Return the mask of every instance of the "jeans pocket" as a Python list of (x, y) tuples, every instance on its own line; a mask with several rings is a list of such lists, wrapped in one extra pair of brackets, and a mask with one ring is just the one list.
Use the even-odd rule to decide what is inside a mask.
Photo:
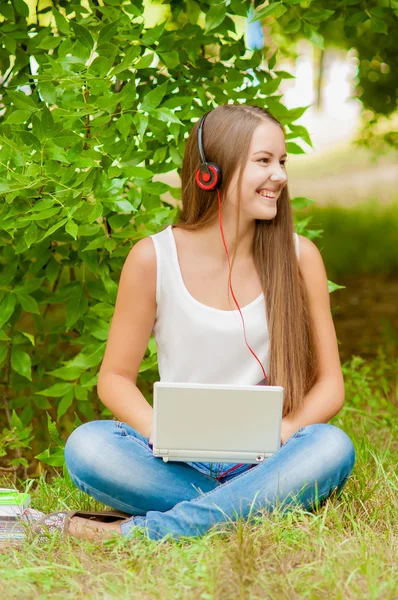
[(122, 422), (118, 421), (114, 421), (115, 426), (117, 431), (116, 432), (123, 436), (127, 436), (127, 433), (123, 426), (124, 425)]

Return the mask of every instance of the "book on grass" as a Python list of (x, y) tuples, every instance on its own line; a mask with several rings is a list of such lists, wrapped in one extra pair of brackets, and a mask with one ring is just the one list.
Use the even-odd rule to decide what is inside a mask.
[(23, 514), (24, 510), (30, 506), (31, 499), (29, 493), (22, 493), (17, 490), (9, 488), (0, 488), (0, 518), (2, 519), (8, 517), (18, 519)]
[(31, 498), (29, 494), (25, 493), (21, 493), (14, 489), (4, 488), (0, 488), (0, 544), (9, 541), (21, 541), (25, 539), (26, 535), (26, 525), (44, 516), (44, 513), (30, 507)]

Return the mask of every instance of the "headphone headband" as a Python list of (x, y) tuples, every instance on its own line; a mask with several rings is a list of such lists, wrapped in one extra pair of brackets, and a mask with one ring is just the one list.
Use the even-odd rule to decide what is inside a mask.
[(203, 163), (207, 163), (203, 147), (203, 128), (204, 122), (206, 118), (210, 111), (206, 112), (201, 118), (199, 122), (198, 133), (198, 145), (201, 161)]
[(196, 181), (200, 188), (206, 191), (213, 191), (221, 186), (222, 178), (222, 174), (221, 167), (215, 163), (207, 162), (203, 146), (203, 130), (204, 122), (207, 116), (212, 111), (209, 111), (203, 115), (200, 120), (197, 132), (197, 140), (201, 163), (199, 168), (196, 173)]

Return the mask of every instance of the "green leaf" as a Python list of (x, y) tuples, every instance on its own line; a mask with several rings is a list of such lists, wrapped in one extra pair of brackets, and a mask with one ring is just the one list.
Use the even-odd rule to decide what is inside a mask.
[(65, 414), (72, 404), (74, 399), (74, 394), (73, 390), (70, 390), (61, 400), (58, 406), (57, 411), (57, 418), (58, 420)]
[(14, 294), (10, 293), (6, 293), (0, 302), (0, 329), (2, 329), (4, 325), (8, 322), (14, 311), (16, 303), (16, 299)]
[(63, 396), (71, 389), (73, 389), (73, 384), (69, 383), (58, 383), (49, 387), (40, 391), (36, 391), (34, 395), (40, 395), (48, 397), (59, 397)]
[(130, 134), (131, 126), (133, 122), (133, 116), (130, 114), (124, 114), (116, 121), (116, 125), (117, 129), (120, 133), (125, 141), (126, 141)]
[(12, 410), (11, 421), (11, 425), (14, 429), (15, 428), (20, 431), (23, 429), (23, 425), (21, 420), (14, 409)]
[(36, 314), (40, 314), (40, 312), (36, 301), (35, 298), (28, 294), (23, 293), (19, 292), (16, 292), (16, 295), (24, 311)]
[(101, 78), (105, 77), (111, 69), (113, 63), (111, 59), (101, 56), (97, 56), (91, 64), (89, 68), (91, 73)]
[(30, 334), (26, 332), (22, 331), (21, 332), (22, 334), (27, 337), (34, 347), (35, 345), (35, 341), (34, 336), (33, 336)]
[(90, 344), (67, 364), (71, 367), (76, 366), (85, 369), (91, 368), (96, 366), (102, 361), (106, 342), (98, 344)]
[(346, 286), (342, 286), (332, 282), (328, 280), (328, 289), (329, 293), (333, 293), (332, 292), (338, 289), (342, 289), (346, 288)]
[[(255, 11), (254, 18), (250, 21), (252, 22), (260, 20), (275, 14), (276, 12), (278, 17), (279, 16), (288, 10), (284, 7), (282, 2), (275, 2), (270, 4), (263, 9)], [(281, 9), (284, 9), (281, 14)]]
[(32, 382), (31, 371), (31, 360), (28, 354), (22, 350), (12, 345), (11, 352), (11, 367), (18, 373)]
[(204, 33), (207, 34), (210, 30), (214, 29), (220, 25), (224, 20), (226, 15), (226, 11), (227, 7), (225, 2), (222, 1), (217, 4), (213, 4), (210, 8), (206, 14), (205, 23)]
[(32, 145), (40, 152), (42, 148), (42, 145), (40, 141), (37, 136), (32, 133), (25, 131), (21, 131), (20, 130), (19, 135), (22, 140), (27, 146), (31, 146)]
[(75, 240), (77, 239), (78, 229), (78, 225), (72, 220), (74, 219), (69, 219), (66, 224), (65, 229), (65, 231), (71, 235)]
[(13, 112), (9, 113), (4, 123), (9, 125), (14, 124), (19, 125), (24, 123), (28, 120), (29, 120), (31, 114), (32, 114), (30, 110), (23, 110), (17, 109), (19, 110), (14, 110)]
[(88, 29), (72, 20), (71, 19), (70, 24), (74, 32), (76, 37), (82, 45), (86, 47), (87, 49), (91, 51), (94, 45), (94, 40), (91, 34)]
[(25, 293), (29, 293), (39, 290), (44, 280), (44, 277), (39, 278), (37, 277), (33, 277), (31, 278), (22, 280), (20, 283), (16, 284), (14, 288), (14, 292), (17, 293), (21, 292), (27, 294)]
[(149, 114), (160, 121), (168, 123), (168, 122), (177, 123), (183, 125), (183, 124), (173, 112), (169, 109), (163, 107), (158, 109), (146, 109)]
[(149, 356), (154, 356), (156, 353), (157, 355), (157, 345), (154, 336), (151, 336), (148, 343)]
[(146, 168), (137, 166), (125, 166), (124, 168), (124, 172), (130, 177), (135, 178), (146, 179), (150, 178), (154, 176), (154, 172)]
[(8, 90), (7, 95), (11, 100), (16, 107), (25, 110), (30, 110), (30, 112), (38, 109), (38, 107), (31, 97), (27, 95), (20, 91)]
[(153, 52), (149, 52), (148, 54), (144, 55), (135, 63), (133, 65), (135, 69), (142, 69), (150, 67), (153, 61), (154, 57), (155, 56)]
[(42, 210), (38, 213), (34, 213), (26, 217), (22, 217), (19, 221), (21, 223), (27, 223), (30, 221), (38, 221), (48, 219), (53, 216), (57, 214), (58, 214), (61, 209), (60, 205), (46, 210)]
[[(113, 68), (113, 69), (109, 74), (110, 77), (119, 73), (129, 68), (137, 57), (140, 55), (140, 46), (136, 45), (129, 48), (125, 51), (125, 55), (121, 62)], [(152, 59), (153, 61), (153, 54)]]
[(146, 110), (150, 108), (157, 108), (163, 99), (167, 91), (168, 81), (165, 81), (164, 83), (156, 87), (145, 95), (143, 101), (141, 105), (141, 110)]
[(285, 119), (286, 122), (291, 123), (299, 119), (309, 107), (309, 104), (308, 106), (298, 107), (289, 110)]
[(268, 61), (268, 69), (272, 71), (274, 68), (276, 64), (277, 56), (278, 51), (276, 50), (274, 54), (272, 56)]
[[(369, 9), (369, 13), (373, 16), (383, 18), (390, 14), (391, 14), (391, 10), (389, 7), (383, 6), (376, 6), (374, 7), (370, 7)], [(398, 9), (398, 6), (394, 7)]]
[(194, 25), (197, 23), (201, 10), (199, 5), (197, 1), (195, 0), (186, 0), (185, 3), (186, 7), (185, 9), (189, 22)]
[(51, 439), (55, 445), (62, 448), (64, 447), (64, 443), (62, 439), (60, 437), (57, 431), (55, 422), (52, 421), (50, 414), (46, 411), (47, 419), (47, 423), (48, 429), (50, 436)]
[(59, 449), (51, 455), (50, 450), (46, 449), (45, 451), (38, 455), (34, 457), (44, 463), (54, 467), (62, 467), (65, 461), (64, 456), (64, 449)]
[(33, 399), (35, 406), (41, 410), (43, 410), (50, 409), (52, 406), (48, 399), (47, 399), (43, 397), (34, 397)]
[(287, 7), (285, 7), (283, 3), (279, 3), (273, 15), (274, 18), (277, 19), (287, 12)]
[(149, 46), (155, 43), (161, 36), (167, 23), (168, 19), (167, 19), (154, 27), (147, 29), (142, 36), (140, 43), (145, 46)]
[(42, 111), (41, 120), (41, 124), (42, 130), (46, 137), (50, 137), (54, 130), (54, 120), (51, 111), (46, 107), (48, 106), (44, 106)]
[(56, 23), (58, 29), (61, 33), (68, 34), (70, 33), (70, 29), (69, 24), (67, 20), (57, 9), (53, 7), (52, 10)]
[(2, 14), (5, 18), (6, 19), (10, 21), (14, 21), (15, 19), (15, 15), (14, 10), (12, 5), (4, 2), (3, 1), (0, 5), (0, 14)]
[(260, 84), (259, 88), (262, 94), (266, 95), (270, 95), (276, 92), (279, 87), (281, 83), (281, 79), (279, 78), (270, 78), (269, 80), (265, 82)]
[(101, 341), (107, 340), (109, 333), (109, 323), (104, 322), (102, 319), (88, 317), (86, 314), (85, 320), (85, 324), (87, 331), (89, 331), (92, 336)]
[(77, 400), (83, 401), (87, 401), (88, 399), (88, 389), (80, 385), (76, 385), (74, 389), (74, 393)]
[(175, 51), (167, 52), (159, 52), (160, 59), (162, 60), (168, 69), (173, 69), (177, 67), (181, 62), (180, 57), (178, 52), (174, 50)]
[(300, 30), (302, 23), (302, 21), (299, 17), (295, 16), (294, 17), (284, 28), (284, 32), (285, 34), (296, 33)]
[(323, 37), (317, 30), (307, 23), (304, 23), (303, 30), (304, 33), (312, 43), (318, 46), (322, 49), (324, 49), (324, 39)]
[(30, 225), (24, 232), (24, 236), (27, 247), (30, 248), (32, 244), (36, 241), (38, 234), (38, 230), (36, 224), (32, 221)]
[(140, 140), (141, 141), (142, 141), (149, 122), (148, 116), (144, 115), (140, 113), (137, 113), (134, 117), (133, 121), (137, 129), (137, 133)]
[(87, 312), (88, 306), (88, 301), (84, 293), (83, 287), (79, 286), (74, 288), (72, 293), (69, 298), (67, 303), (66, 318), (66, 324), (67, 330), (70, 330), (77, 320)]
[(314, 9), (310, 10), (304, 11), (303, 18), (310, 21), (314, 23), (319, 23), (328, 20), (335, 12), (334, 10), (322, 9)]
[(20, 145), (17, 144), (11, 140), (7, 137), (3, 136), (0, 135), (0, 141), (5, 145), (10, 147), (14, 150), (19, 153), (20, 151)]
[(52, 138), (52, 140), (56, 145), (64, 148), (70, 145), (73, 145), (82, 140), (80, 137), (72, 131), (68, 131), (64, 130)]
[(117, 34), (118, 28), (121, 19), (117, 19), (119, 20), (107, 24), (100, 30), (98, 38), (98, 44), (102, 43), (111, 39)]
[(315, 201), (305, 197), (296, 197), (291, 199), (291, 202), (294, 210), (300, 210), (306, 207), (315, 202)]
[(139, 369), (139, 373), (142, 373), (151, 369), (156, 368), (157, 364), (157, 357), (155, 356), (150, 356), (142, 361), (142, 362)]
[(25, 18), (29, 17), (29, 6), (22, 0), (12, 0), (15, 9), (18, 14)]
[(60, 367), (51, 371), (46, 371), (46, 374), (54, 376), (67, 381), (77, 380), (80, 376), (82, 372), (81, 368), (75, 367)]
[(287, 151), (288, 153), (293, 154), (304, 154), (306, 153), (299, 145), (294, 142), (288, 142), (286, 143)]
[(92, 211), (91, 211), (87, 217), (88, 224), (92, 224), (98, 218), (103, 215), (103, 207), (101, 203), (97, 202), (93, 207)]
[(381, 19), (374, 16), (372, 16), (370, 20), (370, 26), (371, 30), (377, 33), (381, 33), (386, 34), (388, 33), (388, 27), (386, 22)]
[(54, 225), (44, 234), (40, 240), (37, 241), (41, 242), (47, 237), (51, 235), (57, 230), (65, 224), (68, 220), (68, 218), (64, 218), (66, 219), (63, 219)]
[(355, 26), (363, 22), (368, 18), (367, 14), (363, 11), (359, 11), (361, 12), (357, 12), (350, 15), (345, 22), (345, 25), (350, 26)]
[(292, 132), (287, 135), (287, 139), (298, 138), (300, 138), (304, 140), (309, 146), (313, 147), (313, 146), (308, 130), (303, 126), (299, 125), (295, 125), (289, 124), (289, 128)]
[(105, 235), (101, 236), (102, 237), (97, 238), (88, 244), (87, 245), (86, 247), (82, 249), (82, 252), (86, 252), (98, 249), (99, 248), (103, 248), (106, 239)]

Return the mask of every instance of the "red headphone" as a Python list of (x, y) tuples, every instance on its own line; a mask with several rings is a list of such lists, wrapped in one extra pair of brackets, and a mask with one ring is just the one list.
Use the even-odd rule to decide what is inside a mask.
[[(197, 134), (197, 139), (201, 162), (200, 167), (196, 173), (196, 181), (199, 187), (205, 191), (217, 191), (219, 207), (219, 221), (223, 243), (227, 256), (230, 270), (231, 267), (229, 255), (225, 240), (222, 224), (222, 215), (220, 194), (219, 189), (222, 182), (222, 170), (220, 166), (213, 162), (207, 162), (203, 146), (203, 127), (206, 117), (211, 111), (208, 112), (200, 118)], [(260, 365), (264, 375), (264, 379), (257, 385), (268, 385), (268, 379), (263, 365), (249, 345), (247, 341), (243, 315), (240, 308), (233, 291), (231, 277), (230, 287), (231, 293), (240, 313), (242, 321), (245, 341), (247, 346)]]

